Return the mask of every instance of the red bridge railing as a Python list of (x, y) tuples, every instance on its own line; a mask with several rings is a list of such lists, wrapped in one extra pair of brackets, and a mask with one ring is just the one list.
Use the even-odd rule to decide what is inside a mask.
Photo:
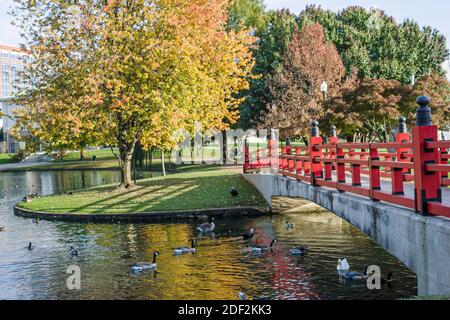
[[(399, 131), (396, 135), (396, 142), (382, 143), (339, 143), (335, 127), (331, 127), (331, 135), (325, 145), (320, 135), (317, 121), (313, 121), (309, 146), (282, 146), (280, 155), (277, 147), (273, 148), (276, 142), (270, 138), (267, 148), (250, 152), (248, 145), (245, 146), (244, 173), (260, 171), (265, 168), (271, 168), (275, 173), (317, 186), (335, 189), (341, 192), (348, 192), (367, 197), (375, 201), (383, 201), (413, 209), (418, 213), (450, 217), (450, 207), (442, 202), (443, 192), (450, 184), (448, 176), (450, 169), (449, 159), (450, 141), (439, 141), (437, 126), (432, 125), (429, 98), (422, 96), (417, 99), (419, 106), (416, 118), (416, 125), (412, 130), (412, 139), (406, 129), (405, 118), (400, 118)], [(411, 188), (405, 188), (406, 183), (414, 186)]]

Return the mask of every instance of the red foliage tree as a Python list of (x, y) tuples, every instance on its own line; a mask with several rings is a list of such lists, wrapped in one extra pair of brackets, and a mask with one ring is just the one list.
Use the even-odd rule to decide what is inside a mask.
[(283, 64), (269, 82), (269, 89), (274, 98), (268, 107), (263, 124), (266, 127), (279, 128), (281, 137), (298, 136), (308, 136), (311, 120), (315, 119), (320, 120), (324, 113), (324, 102), (320, 88), (321, 82), (326, 81), (328, 85), (328, 95), (333, 97), (339, 90), (339, 86), (345, 74), (345, 70), (340, 57), (334, 45), (325, 41), (324, 30), (320, 24), (304, 25), (301, 31), (296, 28), (293, 33), (291, 41), (287, 50), (283, 57)]

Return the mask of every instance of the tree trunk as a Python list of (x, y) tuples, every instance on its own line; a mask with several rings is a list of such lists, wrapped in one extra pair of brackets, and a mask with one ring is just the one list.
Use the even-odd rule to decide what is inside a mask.
[(152, 166), (153, 164), (153, 156), (154, 150), (153, 146), (150, 150), (150, 170), (153, 170)]
[(118, 161), (121, 173), (121, 181), (120, 188), (124, 188), (127, 189), (133, 186), (134, 184), (132, 177), (132, 157), (136, 141), (130, 145), (125, 143), (121, 143), (119, 147), (119, 151), (120, 153)]
[(164, 150), (161, 150), (161, 158), (162, 172), (163, 176), (166, 176), (165, 163), (164, 154)]
[(86, 159), (85, 154), (85, 150), (84, 149), (80, 149), (80, 160), (82, 161)]

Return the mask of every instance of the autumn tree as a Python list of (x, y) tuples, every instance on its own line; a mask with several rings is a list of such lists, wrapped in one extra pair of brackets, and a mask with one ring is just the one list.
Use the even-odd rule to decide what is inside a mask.
[(400, 23), (396, 22), (394, 18), (383, 11), (375, 8), (368, 9), (358, 6), (350, 6), (343, 10), (338, 12), (323, 9), (319, 6), (311, 5), (301, 12), (298, 18), (300, 26), (314, 22), (320, 23), (324, 27), (327, 40), (331, 41), (337, 47), (348, 73), (357, 68), (359, 77), (394, 79), (404, 84), (410, 84), (413, 75), (417, 78), (433, 73), (444, 75), (442, 64), (449, 56), (449, 52), (446, 47), (446, 37), (437, 30), (428, 26), (422, 27), (416, 22), (410, 19)]
[(345, 74), (344, 66), (334, 45), (325, 41), (323, 29), (319, 24), (304, 25), (301, 31), (295, 28), (289, 46), (284, 56), (282, 65), (270, 82), (269, 89), (274, 98), (270, 103), (262, 127), (279, 128), (281, 137), (296, 136), (307, 136), (310, 128), (310, 122), (314, 119), (320, 120), (324, 113), (324, 98), (320, 89), (321, 83), (326, 80), (328, 87), (328, 93), (330, 97), (337, 93), (341, 81)]
[(419, 79), (415, 84), (404, 96), (399, 106), (399, 112), (408, 119), (410, 123), (414, 123), (417, 106), (416, 100), (419, 95), (428, 95), (431, 99), (430, 107), (433, 115), (433, 124), (438, 125), (440, 130), (446, 130), (450, 129), (450, 82), (444, 77), (437, 74), (430, 74), (432, 75), (427, 75)]
[[(63, 126), (72, 127), (74, 123), (91, 137), (97, 137), (95, 142), (120, 147), (117, 156), (121, 171), (121, 186), (127, 188), (133, 184), (131, 177), (131, 159), (136, 142), (144, 138), (150, 141), (158, 140), (159, 125), (166, 126), (169, 118), (178, 119), (172, 128), (182, 127), (192, 131), (196, 122), (200, 122), (205, 129), (223, 130), (238, 118), (237, 106), (242, 101), (233, 94), (248, 87), (247, 77), (253, 65), (250, 47), (254, 40), (247, 31), (226, 31), (228, 0), (111, 0), (105, 1), (95, 0), (77, 1), (55, 0), (16, 0), (17, 4), (14, 14), (19, 25), (27, 36), (27, 44), (35, 61), (28, 73), (32, 84), (29, 90), (21, 95), (19, 103), (24, 106), (18, 126), (27, 127), (33, 136), (42, 141), (49, 141), (49, 145), (63, 142), (58, 127)], [(54, 130), (46, 131), (52, 124), (56, 124)], [(47, 113), (41, 114), (43, 104)]]
[(389, 126), (394, 126), (398, 123), (398, 119), (401, 114), (399, 110), (399, 105), (402, 99), (408, 91), (407, 87), (402, 85), (399, 81), (394, 80), (363, 78), (365, 79), (359, 79), (354, 76), (348, 78), (341, 88), (340, 92), (329, 100), (327, 104), (327, 116), (328, 121), (325, 126), (334, 125), (339, 129), (340, 133), (345, 135), (350, 136), (362, 129), (367, 125), (371, 123), (378, 124), (385, 124)]

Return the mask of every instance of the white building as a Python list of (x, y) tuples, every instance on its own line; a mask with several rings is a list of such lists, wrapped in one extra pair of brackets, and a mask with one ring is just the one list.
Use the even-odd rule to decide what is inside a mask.
[(20, 48), (13, 46), (0, 44), (0, 69), (1, 73), (0, 90), (0, 110), (3, 114), (0, 120), (0, 128), (3, 128), (3, 140), (0, 144), (0, 152), (15, 153), (25, 146), (12, 137), (9, 133), (15, 122), (13, 112), (18, 106), (13, 104), (12, 101), (14, 95), (18, 93), (19, 89), (24, 87), (25, 84), (21, 78), (29, 58), (28, 53)]

